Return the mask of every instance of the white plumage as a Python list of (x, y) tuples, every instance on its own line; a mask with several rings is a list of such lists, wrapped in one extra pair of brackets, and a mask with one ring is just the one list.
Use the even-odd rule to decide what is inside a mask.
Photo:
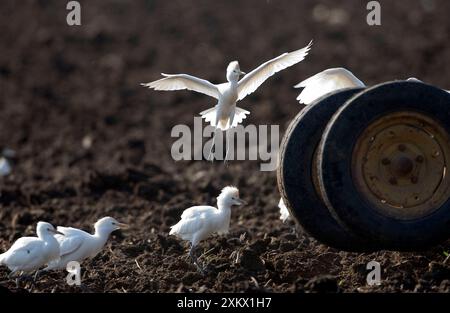
[(365, 84), (361, 81), (348, 70), (344, 68), (331, 68), (317, 74), (309, 78), (294, 86), (296, 88), (304, 88), (297, 98), (300, 103), (308, 105), (315, 101), (317, 99), (331, 92), (346, 88), (365, 87)]
[(283, 223), (290, 219), (290, 213), (285, 204), (282, 197), (280, 200), (278, 206), (280, 210), (280, 218), (283, 222)]
[[(366, 87), (367, 86), (351, 72), (344, 68), (330, 68), (319, 73), (309, 78), (294, 86), (296, 88), (304, 88), (296, 99), (301, 103), (308, 105), (315, 101), (317, 99), (331, 92), (343, 89), (350, 88)], [(407, 81), (423, 82), (416, 78), (408, 78)]]
[(11, 272), (10, 276), (20, 272), (29, 273), (36, 271), (43, 266), (53, 260), (57, 260), (60, 254), (59, 245), (54, 236), (57, 232), (51, 224), (44, 222), (38, 222), (36, 230), (37, 234), (37, 237), (24, 237), (20, 238), (13, 244), (9, 250), (2, 254), (0, 254), (0, 264), (8, 267)]
[[(245, 98), (247, 95), (252, 93), (271, 76), (280, 71), (302, 61), (306, 57), (311, 47), (312, 41), (308, 46), (302, 49), (289, 53), (285, 53), (275, 58), (264, 63), (246, 75), (239, 81), (239, 76), (246, 74), (241, 71), (237, 61), (233, 61), (228, 65), (226, 74), (227, 82), (220, 84), (214, 84), (206, 80), (185, 74), (162, 74), (164, 78), (148, 83), (141, 85), (158, 90), (170, 91), (187, 89), (210, 96), (218, 100), (217, 105), (200, 113), (201, 116), (214, 127), (224, 131), (236, 126), (243, 121), (250, 112), (240, 108), (236, 107), (236, 102)], [(214, 145), (214, 140), (211, 149), (211, 151)]]
[(10, 174), (12, 170), (10, 163), (7, 158), (3, 157), (0, 157), (0, 176), (6, 176)]
[(246, 203), (239, 198), (239, 192), (237, 188), (229, 186), (224, 188), (223, 188), (220, 194), (217, 198), (217, 204), (218, 208), (204, 205), (191, 207), (187, 209), (182, 213), (180, 221), (171, 227), (170, 235), (174, 235), (184, 240), (190, 241), (191, 245), (191, 248), (189, 253), (194, 263), (198, 268), (199, 270), (203, 271), (203, 268), (199, 266), (197, 259), (194, 253), (195, 249), (199, 242), (207, 238), (214, 233), (223, 234), (228, 233), (231, 214), (231, 206), (236, 205), (242, 205)]
[(241, 122), (249, 112), (242, 109), (236, 108), (236, 102), (243, 99), (249, 94), (253, 93), (263, 82), (276, 73), (293, 65), (302, 61), (306, 56), (311, 48), (312, 42), (307, 47), (290, 53), (285, 53), (275, 58), (264, 63), (246, 75), (239, 82), (239, 77), (245, 73), (241, 71), (237, 61), (230, 62), (227, 68), (226, 78), (228, 82), (221, 84), (214, 84), (206, 80), (185, 74), (162, 74), (165, 78), (152, 82), (141, 85), (157, 90), (170, 91), (187, 89), (210, 96), (218, 100), (218, 104), (213, 108), (200, 113), (211, 125), (220, 129), (225, 130), (238, 124), (240, 122), (235, 123), (233, 119), (238, 118)]
[[(216, 116), (217, 104), (215, 107), (208, 109), (199, 113), (204, 118), (206, 122), (211, 124), (211, 126), (216, 127), (222, 130), (226, 130), (229, 125), (227, 124), (223, 124), (217, 125)], [(237, 107), (236, 106), (234, 116), (233, 123), (230, 127), (235, 127), (241, 123), (246, 117), (250, 112), (241, 108)]]
[(67, 264), (72, 261), (76, 261), (80, 263), (84, 260), (90, 258), (94, 258), (103, 248), (112, 232), (119, 229), (128, 227), (126, 226), (128, 225), (120, 223), (112, 217), (105, 217), (98, 220), (94, 225), (95, 233), (91, 234), (79, 229), (70, 227), (64, 227), (58, 226), (56, 230), (65, 235), (55, 235), (60, 247), (60, 258), (50, 263), (45, 270), (51, 270), (66, 269)]

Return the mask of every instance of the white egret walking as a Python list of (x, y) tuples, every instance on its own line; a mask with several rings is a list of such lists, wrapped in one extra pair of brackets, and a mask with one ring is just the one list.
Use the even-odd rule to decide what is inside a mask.
[(39, 270), (43, 266), (54, 260), (59, 259), (60, 253), (59, 245), (54, 236), (56, 234), (63, 234), (56, 230), (52, 225), (46, 222), (38, 222), (36, 229), (37, 237), (21, 237), (11, 246), (9, 250), (2, 254), (0, 254), (0, 265), (4, 265), (8, 267), (11, 272), (9, 278), (16, 274), (29, 273)]
[(204, 268), (200, 266), (195, 255), (195, 249), (199, 242), (207, 238), (213, 233), (224, 234), (228, 233), (231, 214), (231, 206), (236, 205), (242, 205), (247, 203), (239, 197), (239, 191), (236, 187), (228, 186), (223, 188), (220, 194), (217, 198), (217, 208), (208, 205), (190, 207), (183, 212), (181, 216), (181, 220), (175, 225), (171, 227), (170, 235), (175, 235), (184, 240), (190, 241), (191, 245), (189, 254), (193, 262), (197, 267), (199, 271), (204, 272)]
[(76, 261), (80, 263), (87, 258), (94, 258), (103, 248), (112, 232), (116, 230), (129, 227), (127, 225), (119, 222), (115, 219), (111, 217), (105, 217), (98, 220), (94, 225), (95, 233), (91, 234), (79, 229), (70, 227), (57, 227), (58, 232), (63, 234), (63, 236), (59, 235), (55, 236), (60, 248), (60, 259), (50, 262), (44, 270), (49, 270), (66, 269), (67, 264), (72, 261)]
[[(273, 59), (266, 62), (247, 74), (240, 70), (238, 61), (230, 62), (227, 68), (226, 75), (227, 82), (222, 84), (214, 84), (206, 80), (185, 74), (162, 74), (165, 78), (141, 85), (157, 90), (170, 91), (187, 89), (207, 95), (217, 99), (217, 104), (212, 108), (201, 112), (200, 115), (216, 129), (224, 131), (237, 126), (250, 112), (235, 106), (236, 102), (243, 99), (249, 94), (253, 93), (266, 80), (276, 73), (300, 62), (305, 58), (311, 48), (312, 42), (306, 47), (289, 53), (285, 53)], [(211, 152), (214, 145), (214, 138), (211, 147)], [(246, 74), (240, 81), (240, 76)], [(228, 143), (227, 145), (227, 154), (228, 152)]]

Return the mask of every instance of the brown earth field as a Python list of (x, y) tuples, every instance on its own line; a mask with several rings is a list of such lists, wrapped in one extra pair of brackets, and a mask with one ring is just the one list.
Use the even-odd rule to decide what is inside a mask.
[[(252, 112), (243, 124), (280, 125), (281, 135), (302, 107), (295, 99), (299, 91), (291, 87), (311, 75), (327, 68), (340, 66), (348, 68), (369, 85), (390, 80), (417, 77), (433, 85), (450, 88), (448, 57), (450, 53), (450, 2), (445, 0), (382, 1), (382, 26), (369, 27), (366, 22), (366, 1), (216, 0), (197, 0), (82, 1), (82, 26), (67, 26), (66, 0), (5, 0), (0, 5), (0, 147), (15, 150), (12, 174), (0, 178), (0, 251), (6, 251), (16, 239), (24, 235), (35, 235), (35, 224), (41, 220), (91, 231), (93, 223), (100, 217), (111, 216), (131, 225), (131, 229), (114, 232), (103, 251), (95, 258), (82, 264), (84, 285), (92, 292), (396, 292), (450, 292), (449, 241), (424, 252), (401, 252), (349, 253), (326, 247), (296, 228), (293, 223), (282, 223), (279, 219), (276, 172), (260, 172), (260, 161), (231, 161), (226, 165), (220, 161), (173, 161), (171, 129), (178, 124), (194, 125), (194, 116), (215, 104), (212, 98), (190, 92), (158, 92), (141, 87), (140, 83), (158, 79), (161, 73), (188, 73), (216, 82), (224, 82), (227, 63), (237, 58), (243, 71), (249, 71), (263, 62), (284, 52), (299, 49), (314, 39), (313, 49), (305, 61), (274, 76), (239, 105)], [(210, 238), (201, 244), (202, 261), (208, 264), (209, 274), (200, 275), (188, 259), (188, 244), (167, 234), (184, 209), (197, 204), (215, 204), (221, 187), (235, 184), (248, 205), (233, 209), (229, 234)], [(7, 280), (8, 270), (0, 267), (1, 290), (25, 292), (81, 292), (81, 288), (66, 285), (66, 271), (43, 273), (34, 286), (24, 282), (18, 290), (15, 282)], [(371, 259), (381, 263), (382, 285), (370, 287), (366, 282), (366, 265)]]

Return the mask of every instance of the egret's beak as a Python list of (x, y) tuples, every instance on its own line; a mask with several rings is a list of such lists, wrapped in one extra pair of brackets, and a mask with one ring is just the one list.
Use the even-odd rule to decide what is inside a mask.
[(240, 70), (239, 73), (241, 75), (246, 75), (246, 72), (244, 72)]
[(121, 229), (128, 229), (131, 227), (127, 224), (121, 223), (117, 223), (116, 226)]
[(52, 233), (60, 235), (65, 236), (65, 234), (59, 231), (55, 230), (51, 230)]
[(247, 202), (239, 198), (237, 199), (238, 205), (247, 205)]

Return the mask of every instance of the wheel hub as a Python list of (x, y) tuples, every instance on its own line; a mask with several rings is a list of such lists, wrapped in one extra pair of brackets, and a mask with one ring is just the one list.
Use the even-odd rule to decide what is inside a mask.
[(399, 112), (384, 116), (369, 125), (359, 137), (354, 149), (352, 159), (352, 174), (358, 189), (364, 197), (374, 205), (375, 209), (386, 215), (402, 219), (413, 219), (430, 214), (449, 198), (450, 192), (450, 183), (446, 173), (447, 164), (450, 160), (449, 139), (447, 132), (434, 120), (422, 114), (413, 112)]

